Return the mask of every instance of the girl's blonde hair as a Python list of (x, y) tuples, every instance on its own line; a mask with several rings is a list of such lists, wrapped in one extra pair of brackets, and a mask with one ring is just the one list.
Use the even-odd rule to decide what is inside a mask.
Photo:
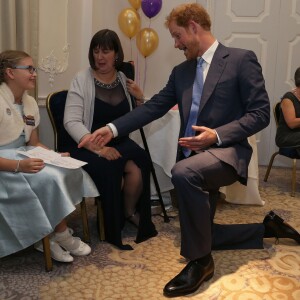
[(17, 65), (20, 61), (21, 60), (25, 58), (30, 57), (30, 55), (23, 51), (15, 50), (7, 50), (1, 53), (0, 54), (0, 83), (1, 85), (4, 81), (5, 83), (5, 70), (8, 68), (12, 68)]

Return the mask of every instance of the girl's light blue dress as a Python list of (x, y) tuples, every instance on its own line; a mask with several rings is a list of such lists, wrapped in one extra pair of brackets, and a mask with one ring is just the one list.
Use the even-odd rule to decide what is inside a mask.
[[(50, 165), (46, 165), (40, 172), (33, 174), (21, 172), (17, 173), (0, 171), (0, 257), (3, 257), (23, 249), (37, 242), (53, 231), (57, 224), (68, 215), (75, 210), (75, 206), (81, 202), (83, 197), (94, 197), (99, 195), (98, 191), (90, 177), (82, 168), (78, 169), (68, 169), (57, 167)], [(18, 140), (8, 145), (0, 147), (0, 157), (12, 159), (24, 159), (25, 157), (17, 153), (18, 149), (26, 151), (24, 135), (21, 135)]]

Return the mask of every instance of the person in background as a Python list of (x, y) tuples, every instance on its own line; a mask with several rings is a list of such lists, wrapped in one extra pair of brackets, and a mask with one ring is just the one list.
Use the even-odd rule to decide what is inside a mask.
[(35, 243), (35, 249), (43, 251), (41, 239), (53, 232), (50, 238), (50, 247), (52, 259), (62, 262), (73, 262), (73, 256), (85, 256), (91, 252), (91, 248), (77, 237), (72, 236), (73, 230), (67, 227), (66, 217), (75, 210), (75, 205), (81, 202), (83, 196), (95, 197), (99, 194), (90, 177), (81, 169), (72, 170), (46, 165), (43, 160), (34, 158), (25, 158), (16, 151), (25, 150), (38, 146), (48, 148), (39, 142), (38, 133), (38, 127), (40, 120), (39, 110), (35, 99), (27, 94), (27, 90), (34, 89), (36, 81), (36, 69), (33, 65), (33, 60), (26, 52), (14, 50), (8, 50), (0, 53), (0, 229), (0, 258), (21, 250)]
[(283, 96), (280, 104), (281, 110), (275, 140), (278, 147), (296, 148), (295, 149), (300, 157), (300, 67), (298, 67), (295, 72), (294, 76), (295, 88), (291, 91), (286, 92)]
[(195, 292), (203, 282), (212, 278), (215, 270), (212, 250), (263, 248), (263, 238), (268, 237), (290, 238), (300, 243), (300, 235), (272, 211), (265, 216), (263, 223), (251, 224), (217, 224), (213, 223), (220, 187), (232, 184), (236, 181), (246, 184), (248, 167), (252, 152), (247, 138), (266, 127), (270, 120), (270, 106), (261, 68), (253, 51), (227, 47), (218, 42), (211, 32), (211, 22), (208, 13), (200, 4), (181, 4), (173, 9), (166, 19), (166, 24), (175, 42), (174, 46), (185, 53), (186, 61), (174, 67), (165, 87), (144, 104), (128, 114), (95, 131), (91, 137), (87, 137), (78, 145), (82, 148), (87, 142), (99, 146), (104, 145), (114, 137), (118, 138), (131, 132), (166, 114), (174, 105), (178, 104), (181, 124), (177, 162), (172, 170), (172, 179), (177, 195), (181, 233), (181, 254), (188, 262), (181, 272), (164, 286), (164, 295), (168, 297), (177, 297)]
[(133, 108), (130, 93), (137, 99), (143, 99), (143, 93), (133, 80), (127, 79), (123, 72), (119, 71), (122, 66), (124, 57), (123, 51), (118, 35), (113, 31), (106, 28), (97, 32), (91, 39), (88, 56), (90, 64), (89, 68), (78, 73), (71, 83), (66, 102), (64, 120), (64, 126), (69, 135), (65, 139), (69, 139), (64, 150), (70, 152), (72, 157), (88, 162), (83, 168), (87, 171), (95, 183), (101, 195), (104, 218), (105, 240), (123, 250), (131, 250), (132, 246), (122, 244), (122, 230), (126, 220), (133, 224), (137, 229), (137, 236), (135, 241), (139, 243), (158, 234), (151, 219), (150, 186), (150, 159), (146, 152), (126, 135), (114, 140), (103, 148), (95, 146), (91, 143), (87, 143), (84, 148), (79, 149), (78, 144), (83, 138), (91, 137), (91, 132), (125, 114)]

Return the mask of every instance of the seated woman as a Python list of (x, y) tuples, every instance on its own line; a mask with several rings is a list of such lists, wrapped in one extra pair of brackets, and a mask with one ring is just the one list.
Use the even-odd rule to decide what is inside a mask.
[(37, 243), (44, 237), (53, 232), (50, 238), (50, 247), (52, 259), (62, 262), (69, 262), (73, 261), (72, 255), (79, 256), (87, 255), (91, 252), (91, 248), (77, 237), (72, 236), (73, 230), (67, 227), (65, 217), (75, 210), (75, 205), (81, 202), (83, 196), (95, 197), (99, 194), (91, 179), (82, 169), (71, 170), (44, 164), (43, 159), (25, 158), (16, 151), (20, 148), (24, 151), (32, 146), (46, 147), (39, 142), (38, 133), (38, 127), (40, 120), (39, 110), (36, 101), (25, 92), (34, 88), (36, 81), (36, 70), (33, 66), (33, 59), (26, 53), (21, 51), (9, 50), (0, 53), (0, 229), (0, 257), (6, 256), (26, 248), (34, 243), (37, 250), (43, 251), (42, 243)]
[(276, 145), (279, 147), (293, 147), (297, 152), (300, 156), (300, 66), (295, 70), (294, 79), (296, 88), (284, 94), (281, 101), (281, 112), (278, 124), (276, 135)]
[(143, 98), (143, 94), (134, 81), (127, 79), (123, 72), (118, 71), (123, 62), (124, 56), (119, 38), (114, 31), (105, 29), (96, 33), (91, 40), (89, 51), (90, 68), (79, 72), (72, 81), (68, 94), (65, 108), (64, 123), (66, 130), (73, 139), (64, 150), (70, 152), (72, 157), (88, 162), (83, 168), (89, 173), (96, 185), (101, 195), (103, 205), (105, 234), (106, 240), (120, 248), (128, 250), (133, 248), (129, 245), (122, 245), (122, 230), (126, 219), (135, 225), (138, 229), (136, 240), (137, 243), (157, 235), (155, 227), (151, 220), (150, 189), (150, 161), (147, 153), (127, 136), (115, 140), (101, 149), (90, 143), (86, 144), (84, 148), (79, 149), (78, 144), (82, 138), (133, 109), (129, 92), (138, 99)]

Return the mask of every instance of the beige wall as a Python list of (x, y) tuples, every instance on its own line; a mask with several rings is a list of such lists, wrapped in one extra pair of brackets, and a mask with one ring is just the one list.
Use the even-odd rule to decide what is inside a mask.
[[(91, 34), (91, 26), (92, 0), (40, 0), (40, 20), (39, 43), (42, 51), (39, 54), (39, 63), (53, 52), (54, 57), (60, 64), (63, 57), (63, 48), (68, 44), (68, 60), (62, 64), (66, 64), (65, 71), (54, 76), (53, 86), (49, 83), (49, 73), (39, 69), (38, 74), (38, 89), (39, 99), (42, 104), (48, 94), (63, 89), (68, 89), (71, 80), (76, 72), (88, 65), (87, 54), (86, 54)], [(66, 4), (66, 20), (59, 18), (55, 18), (49, 19), (51, 15), (49, 11), (59, 14), (65, 14), (57, 9), (63, 9)], [(55, 2), (60, 2), (57, 6)], [(55, 35), (51, 34), (54, 30)]]
[[(63, 73), (54, 76), (53, 87), (49, 82), (49, 73), (39, 70), (39, 99), (42, 100), (50, 93), (59, 89), (68, 88), (70, 82), (75, 73), (88, 65), (87, 54), (90, 40), (93, 34), (99, 30), (104, 28), (108, 28), (116, 31), (120, 38), (124, 48), (125, 60), (134, 60), (137, 68), (137, 75), (140, 85), (145, 88), (145, 93), (146, 97), (150, 97), (161, 89), (167, 80), (172, 67), (185, 59), (183, 53), (175, 49), (170, 35), (164, 24), (165, 17), (170, 11), (172, 7), (178, 4), (191, 1), (174, 0), (170, 1), (163, 1), (162, 8), (158, 15), (150, 19), (143, 14), (141, 7), (138, 11), (141, 18), (141, 28), (150, 27), (158, 33), (159, 39), (159, 44), (157, 49), (149, 56), (145, 59), (137, 50), (135, 38), (130, 39), (125, 35), (121, 31), (118, 24), (118, 16), (122, 9), (131, 7), (127, 0), (113, 0), (109, 1), (103, 0), (42, 0), (40, 4), (41, 8), (40, 21), (40, 31), (39, 35), (41, 48), (43, 53), (40, 53), (40, 60), (51, 53), (55, 48), (55, 56), (60, 61), (62, 57), (62, 49), (66, 43), (69, 44), (69, 56), (67, 68)], [(60, 8), (67, 2), (68, 12), (68, 18), (65, 22), (58, 18), (54, 21), (47, 19), (50, 10), (56, 11), (55, 1), (59, 1)], [(53, 39), (49, 32), (51, 28), (53, 33), (53, 26), (56, 30), (56, 34), (57, 38)], [(146, 76), (146, 84), (144, 85), (144, 80)]]

